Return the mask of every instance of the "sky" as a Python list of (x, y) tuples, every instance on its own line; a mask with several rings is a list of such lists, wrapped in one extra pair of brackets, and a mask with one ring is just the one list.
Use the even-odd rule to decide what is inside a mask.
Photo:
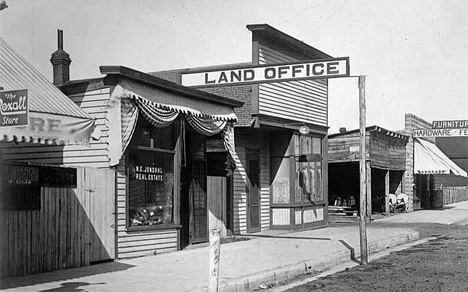
[[(394, 131), (404, 129), (404, 113), (412, 113), (428, 121), (441, 120), (468, 120), (468, 1), (464, 0), (306, 0), (298, 1), (276, 0), (239, 0), (235, 1), (203, 0), (123, 0), (39, 0), (6, 0), (8, 7), (0, 12), (0, 36), (46, 77), (52, 81), (51, 55), (57, 48), (57, 29), (62, 29), (64, 34), (64, 49), (72, 59), (70, 74), (72, 80), (100, 77), (99, 65), (121, 65), (145, 72), (245, 62), (251, 62), (251, 33), (245, 26), (249, 24), (267, 24), (334, 57), (349, 57), (351, 76), (365, 75), (366, 126), (376, 125)], [(329, 79), (329, 133), (336, 133), (341, 126), (350, 130), (359, 128), (359, 94), (357, 77)]]

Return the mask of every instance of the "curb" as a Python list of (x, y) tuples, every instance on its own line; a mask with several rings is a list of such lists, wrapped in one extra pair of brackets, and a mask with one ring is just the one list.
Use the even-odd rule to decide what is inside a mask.
[[(312, 272), (320, 272), (351, 260), (357, 262), (360, 255), (360, 245), (356, 246), (348, 246), (349, 250), (342, 251), (335, 253), (326, 255), (318, 259), (307, 260), (277, 268), (272, 270), (263, 271), (258, 273), (230, 280), (221, 280), (218, 287), (218, 291), (223, 292), (246, 292), (258, 289), (261, 284), (275, 283), (290, 279), (296, 276)], [(402, 234), (381, 240), (368, 242), (368, 253), (374, 253), (385, 250), (392, 247), (419, 239), (419, 233), (415, 231), (408, 233)], [(208, 287), (199, 287), (190, 291), (199, 292), (206, 292)]]

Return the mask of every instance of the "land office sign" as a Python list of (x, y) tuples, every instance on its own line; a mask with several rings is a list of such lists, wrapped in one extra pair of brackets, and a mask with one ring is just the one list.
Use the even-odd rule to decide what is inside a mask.
[(348, 77), (350, 73), (349, 61), (349, 57), (343, 57), (339, 58), (308, 61), (297, 63), (286, 63), (270, 65), (265, 65), (243, 68), (235, 68), (219, 70), (212, 70), (200, 72), (181, 72), (181, 82), (183, 86), (194, 87), (231, 86), (258, 83), (278, 82), (298, 80), (311, 79), (333, 78), (340, 77)]
[(28, 104), (28, 89), (23, 89), (24, 90), (4, 91), (0, 92), (0, 127), (11, 126), (21, 126), (28, 125), (28, 115), (29, 111)]
[(434, 121), (432, 124), (432, 129), (414, 129), (414, 137), (468, 137), (468, 120), (449, 120), (447, 121)]

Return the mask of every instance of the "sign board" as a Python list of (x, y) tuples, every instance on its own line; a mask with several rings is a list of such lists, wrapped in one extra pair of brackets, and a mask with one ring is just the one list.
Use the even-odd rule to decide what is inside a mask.
[(446, 121), (433, 121), (432, 126), (433, 129), (455, 129), (468, 128), (468, 120), (448, 120)]
[(457, 129), (450, 128), (446, 128), (448, 129), (442, 128), (444, 129), (415, 129), (413, 132), (414, 137), (468, 137), (468, 128), (455, 128)]
[(0, 127), (13, 126), (23, 126), (28, 125), (28, 116), (29, 112), (28, 101), (28, 89), (21, 89), (23, 90), (3, 91), (0, 92)]
[(224, 86), (228, 85), (232, 86), (257, 83), (279, 82), (312, 79), (317, 79), (343, 77), (348, 77), (350, 74), (349, 57), (342, 57), (330, 59), (305, 61), (290, 63), (264, 65), (252, 67), (240, 68), (217, 69), (200, 72), (181, 72), (181, 85), (189, 87), (205, 87)]

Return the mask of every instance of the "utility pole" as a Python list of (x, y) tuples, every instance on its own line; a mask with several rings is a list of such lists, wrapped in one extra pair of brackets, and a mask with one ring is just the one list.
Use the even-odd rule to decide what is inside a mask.
[(366, 179), (367, 175), (366, 166), (366, 117), (365, 94), (365, 76), (361, 75), (359, 78), (358, 86), (359, 88), (359, 115), (360, 129), (359, 140), (360, 148), (359, 146), (360, 157), (359, 161), (360, 171), (360, 219), (359, 223), (360, 239), (361, 265), (368, 265), (367, 235), (366, 228), (367, 194)]

